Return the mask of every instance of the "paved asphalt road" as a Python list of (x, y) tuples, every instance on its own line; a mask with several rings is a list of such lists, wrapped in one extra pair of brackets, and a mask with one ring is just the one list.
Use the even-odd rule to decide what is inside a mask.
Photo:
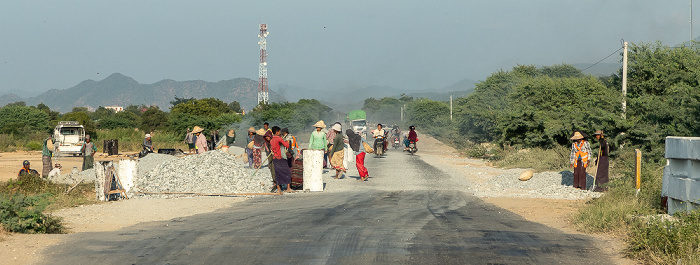
[(587, 236), (565, 234), (543, 225), (527, 221), (517, 215), (484, 202), (462, 191), (467, 184), (463, 177), (442, 171), (423, 161), (420, 153), (414, 156), (391, 150), (386, 158), (367, 157), (366, 163), (373, 179), (365, 183), (357, 181), (356, 169), (350, 170), (346, 179), (332, 180), (328, 173), (324, 178), (327, 184), (324, 193), (302, 193), (280, 196), (254, 198), (213, 213), (138, 225), (114, 232), (84, 233), (72, 234), (65, 243), (47, 251), (45, 262), (49, 264), (610, 264), (611, 260), (600, 255)]

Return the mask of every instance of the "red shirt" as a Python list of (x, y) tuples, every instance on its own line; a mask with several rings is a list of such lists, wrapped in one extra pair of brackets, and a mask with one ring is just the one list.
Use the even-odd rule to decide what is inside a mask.
[(281, 144), (287, 148), (289, 148), (289, 143), (285, 141), (279, 136), (275, 135), (276, 136), (273, 136), (270, 142), (271, 146), (271, 150), (273, 153), (273, 159), (282, 159), (281, 152), (280, 144)]
[(408, 139), (409, 141), (416, 142), (417, 138), (417, 133), (414, 131), (410, 131), (408, 135)]

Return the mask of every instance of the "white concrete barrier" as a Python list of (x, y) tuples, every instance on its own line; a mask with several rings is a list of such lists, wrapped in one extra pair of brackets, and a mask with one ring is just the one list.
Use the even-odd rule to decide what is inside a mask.
[(669, 214), (673, 214), (679, 211), (689, 211), (700, 208), (700, 137), (667, 137), (665, 144), (665, 156), (667, 159), (667, 164), (664, 169), (664, 173), (662, 187), (662, 196), (667, 196), (668, 200), (667, 205)]
[(303, 189), (311, 191), (323, 191), (323, 182), (322, 178), (323, 170), (323, 160), (324, 154), (323, 150), (303, 150)]
[(117, 170), (118, 175), (121, 183), (126, 192), (129, 193), (131, 188), (134, 186), (134, 181), (136, 177), (137, 173), (137, 160), (129, 160), (125, 159), (120, 161)]

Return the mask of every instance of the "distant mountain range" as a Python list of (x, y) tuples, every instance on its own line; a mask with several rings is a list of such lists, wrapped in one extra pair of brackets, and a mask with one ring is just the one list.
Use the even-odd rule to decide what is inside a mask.
[(464, 79), (452, 85), (438, 89), (432, 90), (403, 90), (387, 86), (370, 86), (363, 88), (343, 91), (315, 90), (284, 84), (276, 86), (271, 89), (277, 92), (281, 98), (294, 102), (306, 98), (314, 98), (331, 107), (335, 110), (343, 112), (355, 109), (359, 109), (364, 105), (364, 100), (371, 97), (379, 99), (385, 97), (394, 97), (398, 98), (402, 95), (417, 98), (425, 98), (433, 100), (446, 101), (452, 94), (454, 98), (463, 97), (473, 92), (476, 81), (469, 79)]
[[(171, 106), (170, 102), (176, 97), (185, 98), (207, 98), (212, 97), (217, 98), (227, 103), (237, 101), (246, 109), (252, 109), (257, 103), (257, 97), (258, 81), (246, 78), (239, 78), (214, 82), (209, 82), (200, 80), (186, 81), (176, 81), (167, 79), (151, 84), (141, 84), (130, 77), (115, 73), (100, 81), (86, 80), (73, 87), (66, 89), (52, 89), (34, 97), (23, 98), (13, 94), (7, 94), (0, 97), (0, 106), (19, 101), (25, 101), (27, 105), (36, 105), (43, 102), (52, 109), (61, 112), (69, 112), (74, 107), (87, 107), (92, 110), (100, 106), (118, 106), (139, 105), (156, 106), (167, 111)], [(272, 90), (270, 94), (270, 101), (284, 101)]]
[[(217, 98), (227, 103), (238, 101), (244, 109), (249, 110), (257, 105), (257, 97), (258, 81), (247, 78), (238, 78), (216, 82), (209, 82), (200, 80), (186, 81), (176, 81), (167, 79), (151, 84), (141, 84), (129, 77), (119, 73), (115, 73), (100, 81), (86, 80), (73, 87), (65, 89), (53, 89), (32, 97), (23, 97), (13, 94), (6, 94), (0, 97), (0, 106), (19, 101), (23, 101), (28, 105), (46, 104), (53, 110), (65, 113), (71, 111), (75, 107), (86, 107), (93, 110), (101, 106), (120, 106), (137, 105), (156, 106), (167, 111), (171, 106), (170, 102), (177, 98)], [(424, 90), (418, 91), (397, 89), (389, 86), (370, 86), (363, 88), (345, 91), (322, 91), (307, 89), (302, 87), (286, 85), (279, 85), (270, 90), (270, 102), (295, 102), (301, 99), (316, 99), (338, 111), (346, 111), (362, 108), (365, 98), (399, 97), (403, 95), (416, 98), (424, 98), (443, 101), (449, 100), (449, 96), (463, 97), (473, 92), (475, 80), (464, 79), (448, 87), (432, 90)]]

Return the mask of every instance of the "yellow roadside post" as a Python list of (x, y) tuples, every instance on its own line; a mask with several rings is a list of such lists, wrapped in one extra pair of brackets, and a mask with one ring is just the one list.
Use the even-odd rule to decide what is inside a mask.
[(639, 149), (635, 149), (635, 161), (636, 159), (635, 166), (635, 180), (637, 192), (636, 191), (637, 196), (640, 191), (641, 187), (641, 152)]

